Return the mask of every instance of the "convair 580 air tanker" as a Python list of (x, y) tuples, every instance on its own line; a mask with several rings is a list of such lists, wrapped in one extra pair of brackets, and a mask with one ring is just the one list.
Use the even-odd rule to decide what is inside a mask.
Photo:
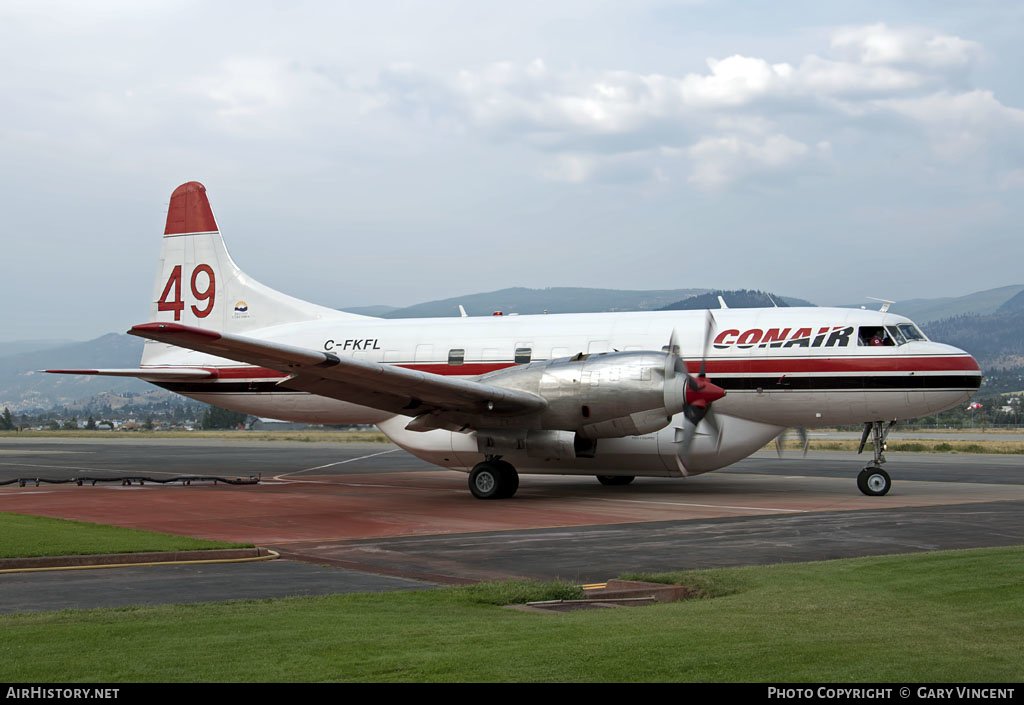
[(982, 383), (978, 362), (961, 349), (930, 341), (910, 319), (889, 312), (834, 308), (771, 308), (383, 320), (344, 312), (289, 297), (251, 279), (230, 259), (202, 183), (189, 182), (172, 192), (150, 319), (127, 332), (147, 339), (139, 368), (47, 371), (136, 377), (194, 399), (249, 414), (301, 422), (333, 424), (375, 424), (401, 448), (433, 464), (468, 473), (469, 490), (480, 499), (512, 497), (519, 485), (519, 473), (593, 475), (605, 484), (626, 484), (636, 476), (685, 477), (719, 469), (746, 457), (790, 427), (809, 428), (863, 423), (862, 447), (873, 433), (874, 461), (859, 473), (858, 488), (867, 495), (885, 495), (892, 483), (882, 467), (884, 439), (895, 420), (929, 415), (964, 403)]

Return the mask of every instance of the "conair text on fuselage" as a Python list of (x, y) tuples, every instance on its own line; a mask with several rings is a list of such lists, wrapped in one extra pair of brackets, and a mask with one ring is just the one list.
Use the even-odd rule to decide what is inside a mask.
[(808, 327), (796, 328), (774, 328), (766, 329), (754, 328), (743, 331), (736, 329), (728, 329), (721, 332), (715, 337), (713, 344), (716, 349), (723, 349), (732, 347), (745, 348), (831, 347), (849, 346), (855, 328), (848, 326), (824, 326), (815, 328)]

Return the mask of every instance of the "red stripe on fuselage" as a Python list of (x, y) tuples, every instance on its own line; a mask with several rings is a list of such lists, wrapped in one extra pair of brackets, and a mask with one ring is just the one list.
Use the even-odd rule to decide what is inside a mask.
[[(707, 360), (707, 372), (720, 374), (827, 373), (917, 372), (946, 371), (975, 372), (980, 370), (976, 360), (969, 356), (936, 357), (856, 356), (854, 357), (832, 358), (757, 359)], [(690, 373), (698, 373), (702, 364), (698, 361), (686, 361)]]
[[(980, 368), (974, 358), (966, 356), (926, 357), (878, 357), (857, 356), (841, 358), (820, 358), (707, 360), (707, 374), (754, 374), (765, 375), (778, 374), (813, 373), (944, 372), (979, 372)], [(512, 362), (468, 363), (461, 365), (449, 365), (445, 363), (396, 363), (398, 367), (446, 376), (476, 376), (515, 366)], [(280, 379), (290, 375), (268, 368), (254, 367), (209, 367), (201, 368), (214, 373), (218, 379)], [(687, 366), (692, 375), (700, 372), (700, 361), (688, 361)]]

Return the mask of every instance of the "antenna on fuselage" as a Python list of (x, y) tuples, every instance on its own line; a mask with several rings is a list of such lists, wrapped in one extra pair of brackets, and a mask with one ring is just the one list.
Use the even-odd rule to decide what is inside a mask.
[(883, 303), (882, 307), (880, 308), (880, 312), (888, 312), (890, 306), (896, 302), (883, 299), (868, 296), (867, 299)]
[(464, 318), (468, 317), (468, 315), (465, 310), (461, 303), (458, 307), (460, 312), (460, 317)]
[(728, 307), (722, 295), (718, 295), (718, 299), (720, 306), (721, 309), (728, 309)]

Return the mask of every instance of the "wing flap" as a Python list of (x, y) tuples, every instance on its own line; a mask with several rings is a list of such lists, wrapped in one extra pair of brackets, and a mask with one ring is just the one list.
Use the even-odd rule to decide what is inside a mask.
[(341, 357), (333, 354), (232, 334), (222, 333), (171, 323), (147, 323), (134, 326), (129, 334), (287, 373), (293, 376), (279, 382), (280, 386), (295, 389), (392, 412), (414, 416), (426, 412), (468, 414), (483, 416), (514, 416), (538, 412), (546, 408), (546, 401), (541, 397), (522, 391), (498, 387), (467, 379), (455, 379), (390, 365)]

